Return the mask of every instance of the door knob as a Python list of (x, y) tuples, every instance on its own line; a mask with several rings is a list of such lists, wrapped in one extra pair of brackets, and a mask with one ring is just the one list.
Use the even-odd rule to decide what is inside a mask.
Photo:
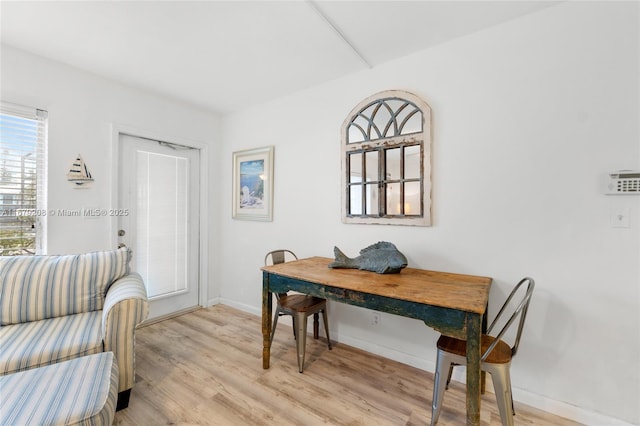
[(125, 236), (126, 233), (124, 229), (123, 231), (122, 229), (118, 231), (118, 236), (121, 236), (119, 237)]

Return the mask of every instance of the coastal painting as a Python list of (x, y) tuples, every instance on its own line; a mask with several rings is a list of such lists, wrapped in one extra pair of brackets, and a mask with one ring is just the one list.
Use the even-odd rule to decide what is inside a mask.
[(245, 161), (240, 162), (240, 209), (262, 209), (264, 205), (264, 179), (265, 181), (264, 165), (265, 161), (262, 159), (259, 160)]
[(273, 146), (233, 152), (233, 218), (244, 220), (272, 221), (273, 169)]

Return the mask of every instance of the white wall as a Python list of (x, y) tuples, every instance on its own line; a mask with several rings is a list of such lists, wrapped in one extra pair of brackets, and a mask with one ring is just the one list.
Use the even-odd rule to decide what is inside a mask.
[[(221, 261), (221, 300), (255, 313), (261, 312), (261, 262), (268, 249), (288, 247), (301, 256), (331, 256), (334, 244), (353, 256), (368, 244), (381, 240), (393, 241), (407, 256), (412, 267), (493, 276), (491, 304), (496, 307), (519, 278), (528, 274), (538, 281), (521, 348), (512, 368), (516, 399), (593, 424), (610, 424), (614, 418), (640, 424), (640, 198), (603, 196), (602, 182), (607, 171), (640, 168), (639, 87), (639, 14), (637, 2), (569, 2), (437, 47), (223, 118), (222, 177), (231, 177), (231, 152), (275, 144), (275, 207), (273, 223), (232, 221), (230, 209), (221, 215), (221, 239), (225, 247)], [(363, 98), (385, 89), (406, 89), (423, 97), (433, 109), (433, 227), (424, 228), (346, 225), (340, 220), (340, 126), (347, 113)], [(371, 311), (334, 303), (330, 304), (331, 337), (433, 371), (437, 334), (417, 321), (383, 314), (379, 327), (370, 326)], [(611, 228), (610, 213), (620, 207), (631, 208), (630, 228)], [(222, 179), (222, 200), (231, 200), (231, 183)]]
[[(80, 211), (85, 208), (109, 209), (118, 207), (112, 202), (114, 175), (114, 165), (112, 157), (112, 125), (121, 126), (147, 134), (162, 135), (173, 141), (191, 141), (208, 146), (209, 164), (219, 160), (219, 117), (211, 113), (146, 92), (125, 87), (91, 74), (3, 45), (1, 51), (1, 67), (0, 96), (3, 101), (44, 109), (49, 112), (48, 141), (48, 208), (55, 211), (61, 210)], [(58, 254), (113, 249), (116, 230), (111, 218), (88, 219), (56, 215), (48, 217), (48, 254)], [(66, 179), (66, 174), (71, 163), (80, 152), (95, 180), (90, 189), (75, 189)], [(209, 225), (210, 236), (216, 233), (219, 221), (216, 189), (212, 188), (209, 209), (211, 221)], [(217, 294), (218, 290), (212, 278), (208, 291), (209, 296)], [(215, 248), (212, 242), (211, 257), (215, 259)], [(217, 170), (210, 170), (210, 176), (217, 177)]]

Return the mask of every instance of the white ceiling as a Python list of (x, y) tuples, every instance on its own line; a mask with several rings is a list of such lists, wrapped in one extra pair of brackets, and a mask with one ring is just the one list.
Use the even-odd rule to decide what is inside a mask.
[(558, 1), (296, 1), (112, 1), (99, 2), (79, 1), (2, 1), (0, 5), (2, 43), (85, 70), (128, 85), (148, 90), (221, 113), (233, 111), (272, 99), (398, 58), (553, 5)]

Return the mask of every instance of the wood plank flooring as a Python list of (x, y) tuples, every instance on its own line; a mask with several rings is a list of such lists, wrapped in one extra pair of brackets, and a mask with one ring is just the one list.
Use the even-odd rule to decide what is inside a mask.
[[(260, 318), (224, 305), (216, 305), (138, 329), (136, 348), (137, 382), (132, 391), (129, 407), (116, 413), (114, 425), (423, 425), (429, 424), (433, 377), (430, 373), (338, 343), (329, 352), (324, 339), (315, 341), (309, 335), (304, 374), (297, 372), (295, 344), (291, 327), (280, 323), (271, 349), (271, 369), (262, 370), (262, 339)], [(465, 423), (465, 386), (454, 381), (445, 395), (443, 408), (438, 425), (461, 425)], [(577, 425), (577, 423), (516, 403), (515, 425)], [(501, 425), (494, 394), (487, 393), (482, 398), (481, 425)]]

